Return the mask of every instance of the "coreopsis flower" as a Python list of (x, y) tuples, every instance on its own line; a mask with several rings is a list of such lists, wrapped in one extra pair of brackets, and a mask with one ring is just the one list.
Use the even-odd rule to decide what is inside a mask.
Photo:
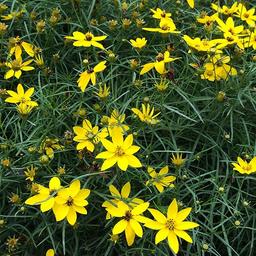
[(108, 131), (111, 137), (114, 130), (118, 130), (123, 133), (129, 130), (129, 126), (125, 124), (124, 125), (125, 118), (125, 114), (121, 114), (117, 109), (114, 109), (112, 112), (110, 117), (106, 116), (103, 116), (107, 119)]
[(11, 12), (10, 13), (6, 15), (2, 15), (1, 18), (2, 20), (7, 21), (18, 19), (22, 17), (25, 12), (25, 10), (21, 9), (23, 10)]
[[(11, 103), (18, 104), (20, 103), (21, 105), (23, 104), (27, 106), (31, 106), (33, 108), (37, 106), (38, 106), (37, 102), (33, 101), (31, 98), (34, 92), (34, 87), (29, 88), (27, 91), (24, 91), (22, 84), (18, 84), (17, 88), (17, 92), (11, 90), (7, 90), (7, 94), (8, 93), (10, 97), (7, 97), (5, 100), (5, 102)], [(22, 105), (21, 107), (23, 107)]]
[(248, 175), (252, 173), (256, 172), (256, 156), (254, 156), (250, 161), (249, 163), (245, 160), (239, 157), (237, 157), (237, 163), (232, 163), (233, 167), (233, 170), (235, 170), (242, 174), (246, 174)]
[(218, 17), (218, 13), (216, 13), (210, 16), (203, 13), (204, 14), (200, 15), (197, 19), (197, 23), (198, 22), (202, 24), (207, 24), (205, 25), (209, 26), (215, 22), (217, 17)]
[(238, 8), (238, 3), (236, 2), (230, 7), (229, 7), (225, 5), (224, 4), (221, 8), (220, 6), (213, 3), (211, 4), (211, 8), (219, 13), (229, 16), (231, 16), (237, 12)]
[(181, 153), (175, 153), (177, 154), (172, 154), (171, 161), (173, 165), (177, 167), (181, 167), (186, 161), (186, 156), (184, 159), (183, 156)]
[(163, 192), (165, 187), (174, 187), (174, 185), (172, 184), (176, 179), (176, 177), (174, 176), (168, 175), (169, 168), (167, 167), (169, 166), (165, 166), (157, 173), (152, 167), (148, 167), (147, 170), (151, 178), (151, 179), (146, 182), (146, 185), (153, 184), (157, 189), (160, 193)]
[(160, 115), (160, 112), (156, 114), (155, 113), (154, 114), (155, 110), (153, 106), (151, 110), (150, 104), (142, 104), (142, 110), (135, 108), (133, 108), (131, 109), (133, 113), (139, 117), (140, 121), (144, 122), (151, 125), (154, 125), (160, 122), (161, 121), (155, 118), (159, 115)]
[(208, 52), (214, 49), (218, 43), (223, 42), (218, 39), (214, 39), (212, 40), (202, 39), (202, 41), (199, 37), (193, 38), (189, 37), (191, 36), (185, 35), (184, 34), (183, 38), (189, 47), (190, 47), (198, 51), (201, 51)]
[(255, 8), (252, 8), (248, 10), (247, 9), (245, 5), (241, 3), (239, 3), (238, 6), (237, 11), (237, 15), (234, 15), (237, 17), (241, 19), (241, 20), (246, 22), (250, 27), (254, 27), (255, 26), (256, 18), (255, 12)]
[(166, 11), (159, 8), (155, 9), (157, 10), (151, 9), (150, 9), (153, 13), (152, 17), (156, 19), (160, 19), (161, 21), (161, 19), (170, 18), (172, 14), (171, 13), (167, 13)]
[(153, 216), (155, 220), (149, 220), (145, 222), (144, 226), (150, 229), (159, 230), (155, 237), (155, 245), (167, 238), (170, 249), (176, 254), (178, 253), (179, 249), (179, 244), (178, 237), (183, 239), (189, 243), (193, 242), (191, 236), (185, 231), (199, 226), (196, 222), (184, 221), (191, 212), (192, 208), (186, 208), (178, 212), (178, 205), (176, 199), (174, 199), (169, 206), (167, 212), (167, 217), (159, 211), (155, 209), (147, 209)]
[(104, 46), (98, 41), (102, 41), (106, 39), (108, 37), (106, 36), (94, 36), (91, 32), (83, 33), (78, 31), (74, 31), (76, 32), (73, 32), (73, 36), (65, 36), (66, 39), (72, 40), (76, 41), (73, 44), (74, 46), (79, 47), (89, 47), (93, 46), (101, 49), (105, 49)]
[(34, 57), (35, 53), (33, 48), (35, 47), (31, 44), (27, 42), (21, 40), (20, 37), (16, 37), (14, 38), (10, 38), (9, 43), (9, 53), (11, 57), (14, 53), (16, 59), (22, 58), (21, 57), (23, 50), (31, 57)]
[(194, 8), (194, 0), (187, 0), (187, 2), (191, 8)]
[(112, 142), (106, 139), (102, 139), (101, 141), (106, 151), (100, 153), (95, 157), (98, 159), (105, 159), (105, 160), (101, 167), (101, 171), (104, 171), (115, 165), (117, 163), (118, 167), (123, 171), (127, 170), (128, 166), (131, 166), (133, 168), (138, 168), (142, 167), (140, 160), (136, 157), (134, 155), (140, 148), (139, 146), (133, 145), (133, 135), (131, 134), (127, 136), (124, 141), (123, 133), (119, 130), (114, 130), (112, 134)]
[(105, 84), (102, 85), (101, 83), (99, 86), (99, 89), (97, 93), (95, 93), (101, 100), (105, 100), (110, 94), (110, 87), (106, 87), (108, 86)]
[(139, 50), (146, 46), (147, 42), (148, 41), (144, 38), (136, 38), (135, 40), (131, 39), (130, 42), (132, 46), (133, 47), (138, 50)]
[(251, 33), (249, 37), (248, 44), (248, 46), (254, 48), (252, 49), (256, 50), (256, 30), (255, 28), (254, 32)]
[(143, 67), (140, 73), (140, 75), (142, 75), (148, 72), (152, 69), (155, 68), (158, 73), (161, 74), (161, 75), (166, 73), (167, 71), (165, 67), (165, 64), (171, 62), (175, 61), (176, 60), (180, 58), (174, 58), (170, 57), (170, 53), (169, 51), (165, 51), (164, 54), (160, 53), (157, 55), (156, 60), (155, 62), (151, 62), (143, 65)]
[(70, 225), (74, 225), (76, 223), (77, 219), (77, 213), (83, 214), (86, 215), (88, 210), (84, 207), (88, 205), (88, 201), (86, 199), (89, 195), (91, 190), (87, 189), (80, 189), (80, 181), (78, 180), (74, 180), (70, 185), (70, 186), (59, 191), (55, 199), (56, 202), (53, 207), (53, 211), (56, 219), (56, 221), (60, 221), (66, 218), (67, 218), (67, 220)]
[(29, 198), (25, 201), (25, 204), (30, 205), (40, 205), (40, 210), (43, 212), (50, 211), (48, 210), (52, 209), (55, 203), (55, 196), (61, 188), (62, 188), (61, 183), (58, 177), (52, 177), (49, 182), (49, 188), (47, 188), (39, 184), (37, 184), (37, 194)]
[(19, 103), (21, 104), (17, 105), (17, 109), (16, 107), (18, 113), (23, 117), (23, 116), (25, 117), (30, 114), (35, 107), (30, 105), (26, 102), (27, 103)]
[(80, 77), (77, 82), (78, 84), (78, 85), (82, 91), (83, 92), (84, 92), (90, 80), (94, 86), (96, 83), (96, 74), (105, 70), (106, 66), (106, 61), (101, 61), (101, 62), (97, 64), (94, 68), (91, 68), (87, 70), (80, 74)]
[(93, 126), (89, 120), (84, 120), (82, 124), (82, 127), (78, 126), (74, 126), (73, 129), (74, 132), (76, 136), (72, 139), (78, 143), (76, 147), (77, 150), (83, 150), (85, 147), (88, 151), (93, 152), (97, 143), (108, 136), (108, 134), (107, 129), (102, 129), (100, 132), (98, 126), (91, 127)]
[(160, 20), (159, 27), (155, 28), (142, 28), (143, 30), (151, 32), (157, 32), (162, 34), (175, 33), (177, 34), (181, 32), (176, 30), (176, 26), (172, 19), (170, 18), (165, 18)]
[(32, 182), (33, 182), (35, 177), (37, 168), (35, 168), (32, 164), (30, 168), (28, 166), (27, 171), (24, 171), (25, 177), (26, 175), (26, 180), (28, 180)]
[(53, 249), (49, 249), (46, 251), (46, 255), (44, 256), (54, 256), (55, 254), (54, 250)]
[(149, 205), (149, 203), (148, 202), (140, 204), (136, 206), (132, 209), (125, 203), (121, 201), (116, 204), (118, 205), (107, 209), (110, 215), (114, 217), (121, 218), (121, 220), (114, 225), (112, 232), (115, 236), (125, 231), (125, 235), (128, 246), (131, 246), (134, 242), (135, 236), (142, 237), (143, 235), (143, 230), (140, 223), (144, 223), (147, 218), (143, 217), (142, 214), (144, 212), (148, 209)]
[(43, 140), (41, 144), (39, 149), (39, 153), (44, 153), (51, 159), (53, 159), (54, 155), (54, 151), (59, 150), (63, 150), (64, 146), (63, 146), (59, 143), (59, 139), (47, 138), (44, 140)]
[(225, 80), (227, 80), (229, 76), (233, 76), (237, 75), (237, 70), (226, 63), (229, 63), (230, 61), (230, 57), (228, 56), (223, 56), (220, 54), (214, 54), (216, 55), (210, 57), (208, 63), (207, 61), (204, 65), (205, 72), (201, 75), (201, 79), (206, 79), (210, 81), (214, 81), (216, 80), (218, 81), (222, 79)]
[(6, 73), (4, 77), (5, 79), (9, 79), (14, 76), (15, 77), (18, 79), (21, 77), (23, 71), (27, 72), (28, 71), (34, 70), (34, 67), (28, 65), (34, 60), (30, 60), (23, 62), (21, 57), (19, 58), (18, 58), (8, 62), (7, 61), (5, 65), (10, 69), (6, 72)]
[(118, 190), (114, 185), (110, 185), (109, 188), (109, 190), (113, 199), (109, 200), (106, 200), (102, 205), (102, 207), (106, 208), (107, 213), (106, 218), (106, 219), (110, 219), (112, 216), (109, 214), (107, 209), (116, 206), (118, 202), (122, 201), (126, 203), (131, 208), (132, 208), (139, 204), (143, 203), (145, 202), (141, 199), (137, 198), (129, 198), (131, 190), (131, 186), (130, 182), (127, 182), (122, 188), (120, 193)]

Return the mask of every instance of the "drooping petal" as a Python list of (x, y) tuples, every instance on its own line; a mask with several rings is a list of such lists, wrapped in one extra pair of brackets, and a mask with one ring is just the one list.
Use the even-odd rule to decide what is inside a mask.
[(128, 246), (131, 246), (134, 242), (135, 237), (135, 233), (131, 227), (129, 223), (128, 224), (125, 230), (125, 235)]
[(73, 226), (76, 222), (77, 218), (77, 216), (76, 211), (72, 208), (74, 207), (70, 207), (67, 215), (67, 220), (69, 223), (69, 224)]
[(53, 211), (56, 219), (56, 221), (60, 221), (64, 219), (67, 215), (69, 211), (69, 207), (66, 205), (65, 204), (61, 205), (55, 203), (53, 207)]
[(168, 239), (168, 243), (170, 247), (176, 255), (178, 253), (179, 249), (179, 244), (178, 239), (176, 235), (172, 230), (170, 233), (169, 231)]
[(117, 163), (119, 168), (123, 171), (126, 171), (128, 167), (128, 160), (124, 155), (124, 157), (120, 157), (116, 158), (118, 159)]
[(141, 226), (138, 221), (134, 219), (130, 219), (130, 225), (133, 230), (138, 237), (142, 237), (143, 233), (142, 227)]

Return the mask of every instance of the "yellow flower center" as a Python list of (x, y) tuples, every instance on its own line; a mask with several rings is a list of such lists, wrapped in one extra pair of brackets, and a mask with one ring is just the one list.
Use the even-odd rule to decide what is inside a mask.
[(164, 25), (160, 28), (165, 31), (171, 30), (170, 29), (170, 27), (166, 25)]
[(118, 146), (115, 153), (117, 156), (121, 156), (125, 154), (124, 150), (119, 146)]
[(92, 35), (89, 33), (88, 33), (84, 36), (86, 36), (86, 40), (89, 41), (93, 40), (92, 39)]
[(246, 171), (250, 171), (252, 167), (250, 166), (252, 165), (248, 164), (242, 168)]
[(161, 15), (162, 18), (165, 18), (166, 16), (166, 14), (164, 10), (163, 13)]
[(166, 226), (169, 230), (174, 230), (175, 226), (175, 221), (173, 219), (169, 219), (168, 221), (167, 219)]
[(66, 203), (68, 206), (72, 206), (73, 204), (73, 199), (70, 195)]
[(249, 18), (249, 14), (248, 13), (244, 13), (244, 15), (243, 15), (246, 19)]
[(21, 97), (20, 102), (22, 103), (24, 103), (28, 100), (24, 97)]
[(93, 139), (94, 138), (94, 134), (91, 132), (90, 131), (87, 135), (87, 136), (89, 139)]
[(129, 221), (132, 217), (131, 211), (126, 211), (124, 218), (126, 221)]
[(19, 60), (14, 60), (12, 63), (12, 68), (15, 72), (16, 71), (20, 70), (21, 66), (21, 64)]
[(161, 53), (160, 53), (156, 56), (156, 60), (159, 62), (164, 60), (164, 55)]

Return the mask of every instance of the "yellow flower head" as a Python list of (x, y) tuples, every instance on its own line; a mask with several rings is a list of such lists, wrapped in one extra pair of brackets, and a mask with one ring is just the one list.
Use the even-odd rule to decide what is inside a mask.
[(143, 65), (143, 67), (140, 73), (140, 75), (142, 75), (148, 72), (152, 69), (155, 68), (158, 73), (161, 74), (161, 75), (166, 73), (167, 71), (165, 67), (165, 64), (171, 62), (175, 61), (176, 60), (180, 58), (174, 58), (170, 57), (170, 53), (169, 51), (165, 51), (164, 54), (160, 53), (156, 56), (156, 61), (154, 62), (148, 63)]
[(176, 177), (168, 175), (169, 168), (167, 167), (169, 166), (165, 166), (157, 173), (152, 167), (148, 167), (147, 170), (151, 178), (149, 181), (147, 181), (146, 185), (150, 184), (150, 183), (154, 185), (160, 193), (164, 191), (164, 187), (174, 187), (174, 185), (172, 184), (176, 179)]
[(238, 3), (236, 2), (229, 8), (228, 6), (224, 5), (221, 7), (213, 3), (211, 4), (211, 8), (219, 13), (226, 15), (231, 16), (237, 12), (238, 8)]
[(256, 172), (256, 156), (254, 156), (249, 163), (245, 160), (239, 157), (237, 157), (237, 162), (239, 163), (232, 163), (233, 167), (233, 170), (235, 170), (242, 174), (246, 174), (248, 175), (252, 173)]
[(159, 230), (155, 237), (155, 245), (164, 240), (168, 238), (168, 243), (171, 250), (176, 254), (178, 253), (179, 249), (179, 244), (178, 237), (183, 239), (189, 243), (192, 243), (192, 238), (187, 234), (186, 230), (192, 229), (199, 226), (196, 222), (184, 221), (191, 212), (192, 208), (188, 208), (178, 211), (178, 205), (176, 199), (174, 199), (169, 206), (167, 212), (167, 216), (164, 215), (159, 211), (155, 209), (148, 209), (153, 216), (155, 220), (149, 220), (145, 222), (145, 227), (155, 230)]
[(26, 180), (28, 180), (32, 182), (34, 181), (34, 176), (35, 178), (37, 168), (33, 167), (33, 166), (32, 164), (30, 168), (27, 168), (27, 171), (24, 171), (25, 177), (26, 175)]
[(177, 34), (181, 32), (179, 31), (178, 30), (177, 32), (176, 27), (172, 19), (170, 18), (164, 18), (166, 19), (161, 19), (159, 25), (159, 27), (157, 28), (143, 28), (143, 30), (151, 32), (157, 32), (162, 34), (175, 33)]
[[(102, 205), (102, 207), (106, 208), (107, 212), (109, 210), (107, 209), (116, 206), (118, 202), (122, 201), (126, 203), (132, 208), (139, 204), (144, 203), (144, 201), (138, 198), (129, 198), (131, 190), (131, 186), (130, 182), (127, 182), (122, 188), (120, 193), (114, 185), (110, 185), (109, 188), (109, 190), (113, 199), (105, 201)], [(105, 219), (109, 219), (112, 217), (108, 212)]]
[(74, 46), (79, 47), (89, 47), (93, 46), (102, 49), (104, 49), (104, 46), (98, 41), (102, 41), (106, 39), (108, 37), (106, 36), (95, 36), (90, 32), (84, 33), (76, 31), (74, 33), (73, 31), (73, 36), (65, 36), (66, 39), (72, 40), (76, 41), (73, 44)]
[(58, 194), (55, 199), (56, 203), (53, 207), (53, 211), (56, 219), (56, 221), (60, 221), (66, 218), (70, 225), (74, 225), (76, 223), (77, 217), (77, 212), (81, 214), (87, 214), (87, 209), (86, 211), (85, 206), (89, 205), (87, 200), (85, 200), (89, 195), (91, 190), (87, 189), (80, 189), (80, 180), (76, 180), (72, 182), (68, 188), (65, 188), (59, 191)]
[(34, 57), (35, 54), (34, 47), (33, 45), (27, 42), (23, 41), (18, 37), (14, 38), (11, 38), (9, 41), (9, 48), (10, 46), (9, 53), (11, 57), (14, 53), (16, 59), (22, 58), (21, 57), (23, 50), (31, 57)]
[(105, 84), (104, 85), (100, 84), (99, 87), (99, 89), (97, 93), (95, 93), (101, 100), (105, 100), (110, 94), (110, 87), (106, 87), (108, 86)]
[(109, 134), (111, 137), (114, 130), (118, 130), (123, 133), (129, 130), (129, 126), (124, 124), (125, 118), (125, 114), (121, 114), (117, 109), (114, 109), (112, 112), (110, 117), (106, 116), (103, 117), (107, 118), (107, 121)]
[(47, 188), (39, 184), (37, 184), (37, 194), (29, 198), (25, 201), (25, 204), (30, 205), (40, 205), (40, 210), (43, 212), (50, 211), (48, 210), (52, 209), (55, 203), (55, 197), (54, 197), (61, 188), (61, 183), (58, 177), (54, 177), (50, 179), (49, 184), (49, 188)]
[(85, 147), (88, 151), (93, 152), (95, 148), (95, 144), (96, 144), (100, 141), (108, 136), (108, 134), (107, 129), (102, 129), (102, 131), (99, 131), (99, 127), (97, 126), (92, 127), (91, 122), (88, 120), (84, 120), (82, 126), (83, 127), (77, 126), (73, 127), (74, 132), (76, 135), (73, 140), (77, 142), (78, 142), (76, 149), (79, 150), (83, 150)]
[(47, 138), (43, 140), (40, 146), (39, 153), (44, 153), (51, 159), (53, 159), (54, 155), (54, 151), (57, 150), (61, 150), (65, 147), (59, 143), (59, 139), (49, 138)]
[(77, 82), (78, 82), (78, 85), (82, 91), (83, 92), (84, 92), (90, 80), (94, 86), (96, 83), (96, 74), (105, 70), (106, 66), (106, 61), (101, 61), (101, 62), (97, 64), (94, 68), (91, 68), (80, 74), (80, 77)]
[(102, 171), (106, 170), (113, 166), (117, 163), (118, 167), (123, 171), (127, 170), (128, 166), (131, 166), (133, 168), (137, 168), (142, 167), (140, 160), (136, 157), (133, 155), (141, 148), (138, 146), (132, 145), (133, 143), (133, 135), (131, 134), (127, 136), (125, 140), (124, 141), (123, 134), (123, 133), (118, 130), (114, 130), (113, 134), (112, 135), (112, 142), (103, 138), (101, 141), (104, 147), (107, 151), (100, 153), (96, 156), (96, 158), (101, 159), (106, 159), (103, 164), (101, 168)]
[(120, 201), (121, 202), (118, 202), (116, 207), (109, 208), (107, 209), (110, 215), (114, 217), (122, 218), (120, 221), (115, 224), (112, 231), (114, 235), (117, 235), (125, 231), (125, 235), (128, 246), (131, 246), (134, 242), (135, 236), (136, 234), (139, 238), (143, 236), (143, 230), (140, 224), (140, 223), (144, 223), (147, 218), (143, 217), (142, 213), (146, 211), (149, 206), (148, 202), (140, 204), (136, 206), (132, 209), (126, 204), (124, 202)]
[(11, 90), (7, 90), (7, 93), (11, 96), (7, 98), (6, 98), (5, 102), (17, 104), (19, 104), (19, 103), (28, 105), (34, 107), (38, 106), (38, 104), (34, 101), (31, 100), (31, 96), (33, 95), (34, 91), (34, 87), (29, 88), (27, 91), (24, 91), (22, 84), (18, 84), (17, 88), (17, 92), (15, 92)]
[(161, 19), (159, 20), (163, 19), (172, 17), (171, 16), (171, 13), (166, 13), (166, 11), (159, 8), (155, 9), (157, 10), (151, 9), (150, 9), (153, 13), (152, 17), (156, 19)]
[(187, 0), (187, 2), (191, 8), (194, 8), (194, 0)]
[(144, 38), (136, 38), (136, 40), (131, 39), (130, 42), (132, 46), (133, 47), (137, 49), (141, 49), (146, 46), (147, 40)]
[(142, 111), (136, 108), (133, 108), (131, 109), (135, 115), (136, 114), (139, 117), (140, 121), (144, 122), (151, 125), (154, 125), (160, 122), (161, 121), (155, 118), (159, 115), (160, 115), (160, 112), (154, 115), (154, 107), (151, 109), (149, 104), (145, 105), (146, 104), (142, 104)]
[(54, 256), (55, 254), (55, 253), (53, 249), (48, 249), (45, 256)]
[(9, 69), (6, 73), (4, 77), (5, 79), (9, 79), (14, 76), (15, 77), (18, 79), (21, 77), (23, 71), (27, 72), (28, 71), (34, 70), (34, 67), (28, 65), (34, 60), (30, 60), (23, 62), (21, 57), (20, 57), (8, 62), (6, 62), (6, 65)]
[(237, 15), (234, 15), (237, 17), (241, 19), (241, 20), (246, 22), (250, 27), (254, 27), (255, 26), (256, 18), (255, 12), (255, 8), (252, 8), (248, 10), (247, 9), (245, 5), (241, 3), (239, 3), (238, 6), (237, 11)]
[(180, 166), (184, 165), (184, 164), (186, 160), (186, 158), (183, 158), (182, 154), (180, 153), (176, 153), (176, 155), (172, 154), (172, 156), (171, 160), (172, 164), (176, 166), (176, 167), (180, 167)]

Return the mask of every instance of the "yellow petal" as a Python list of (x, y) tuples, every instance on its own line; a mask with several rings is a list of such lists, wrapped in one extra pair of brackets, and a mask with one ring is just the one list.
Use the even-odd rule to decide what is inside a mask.
[(147, 202), (145, 203), (143, 203), (139, 205), (132, 209), (131, 213), (134, 215), (139, 215), (143, 213), (145, 211), (146, 211), (149, 206), (149, 203)]
[(40, 208), (41, 211), (44, 212), (48, 211), (48, 210), (52, 209), (53, 206), (55, 201), (53, 197), (50, 198), (46, 201), (41, 203)]
[(53, 211), (56, 219), (56, 221), (60, 221), (64, 219), (67, 215), (69, 211), (69, 207), (66, 205), (65, 204), (61, 205), (55, 203), (53, 207)]
[(106, 159), (102, 165), (101, 170), (102, 171), (104, 171), (115, 165), (118, 159), (115, 157), (110, 158)]
[(118, 166), (122, 171), (126, 171), (128, 167), (128, 160), (125, 156), (121, 157), (123, 156), (116, 158), (118, 159), (117, 162)]
[(168, 209), (167, 214), (167, 218), (170, 219), (175, 219), (177, 215), (178, 211), (178, 205), (176, 199), (173, 199), (173, 200), (169, 206)]
[(140, 73), (140, 75), (142, 75), (148, 72), (153, 68), (155, 64), (153, 63), (148, 63), (144, 65)]
[(187, 234), (187, 232), (180, 230), (175, 229), (174, 231), (177, 236), (183, 239), (189, 243), (192, 243), (193, 242), (191, 237)]
[(135, 237), (135, 233), (132, 229), (129, 223), (128, 224), (125, 230), (125, 235), (128, 246), (131, 246), (134, 242)]
[(180, 223), (175, 226), (176, 229), (183, 230), (187, 230), (192, 229), (199, 226), (200, 225), (194, 222), (186, 221), (185, 221), (181, 223)]
[(60, 189), (61, 185), (60, 179), (58, 177), (55, 177), (51, 178), (51, 179), (49, 183), (49, 186), (50, 190), (56, 190)]
[(179, 250), (179, 243), (176, 235), (172, 230), (170, 233), (169, 231), (168, 239), (168, 243), (170, 247), (175, 254), (177, 254)]
[(126, 228), (128, 224), (127, 220), (123, 219), (121, 220), (114, 226), (112, 231), (114, 235), (115, 234), (119, 234), (123, 232)]
[(152, 208), (148, 209), (151, 214), (152, 214), (156, 221), (160, 223), (165, 224), (167, 220), (165, 216), (159, 211), (155, 209), (150, 209)]
[(160, 230), (159, 230), (156, 235), (155, 238), (155, 244), (157, 244), (165, 239), (166, 239), (170, 232), (168, 228), (164, 228)]
[(71, 207), (70, 206), (67, 216), (67, 220), (69, 223), (69, 224), (73, 226), (76, 222), (77, 219), (77, 215), (75, 210)]
[(122, 187), (121, 192), (122, 198), (128, 198), (131, 190), (131, 186), (130, 182), (128, 182)]
[(177, 216), (175, 221), (177, 222), (181, 222), (187, 218), (187, 217), (190, 213), (192, 209), (193, 208), (188, 208), (184, 209), (178, 212)]
[(110, 192), (113, 197), (117, 197), (121, 198), (121, 195), (114, 185), (110, 185), (109, 188), (109, 190)]
[(132, 219), (128, 222), (130, 222), (130, 225), (133, 230), (138, 237), (142, 237), (143, 233), (142, 227), (141, 226), (137, 220)]

